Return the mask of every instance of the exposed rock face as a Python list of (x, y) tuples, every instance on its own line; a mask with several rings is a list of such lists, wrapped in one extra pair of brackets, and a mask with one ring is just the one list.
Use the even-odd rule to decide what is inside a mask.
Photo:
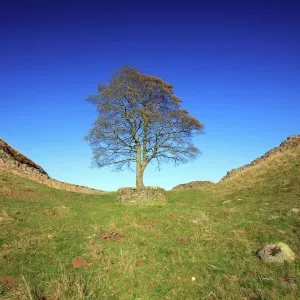
[(117, 194), (117, 198), (118, 202), (122, 203), (131, 204), (139, 204), (143, 205), (160, 204), (166, 204), (167, 202), (166, 192), (164, 189), (157, 187), (146, 187), (142, 189), (130, 188), (122, 188), (118, 189)]
[(62, 182), (51, 178), (41, 167), (9, 145), (5, 141), (0, 138), (0, 171), (5, 172), (13, 173), (36, 182), (41, 183), (49, 187), (70, 191), (84, 193), (105, 193), (99, 190), (93, 189), (83, 186), (75, 185)]
[(264, 161), (273, 156), (277, 154), (282, 153), (292, 148), (295, 148), (300, 146), (300, 135), (295, 135), (289, 137), (279, 145), (279, 146), (272, 149), (267, 152), (262, 156), (256, 159), (249, 164), (243, 166), (239, 168), (234, 169), (228, 172), (227, 173), (219, 182), (223, 181), (231, 179), (231, 178), (249, 168), (260, 164)]
[(177, 190), (194, 189), (198, 189), (203, 188), (214, 185), (214, 183), (210, 181), (194, 181), (184, 184), (180, 184), (174, 187), (172, 190)]

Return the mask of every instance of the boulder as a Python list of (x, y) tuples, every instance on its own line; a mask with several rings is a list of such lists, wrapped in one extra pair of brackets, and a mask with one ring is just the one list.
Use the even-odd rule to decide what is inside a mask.
[(122, 188), (118, 189), (117, 194), (117, 201), (121, 203), (130, 204), (150, 205), (153, 204), (166, 204), (167, 202), (166, 191), (163, 189), (159, 187), (146, 187), (141, 189), (131, 188)]
[(291, 250), (287, 244), (281, 242), (274, 244), (270, 244), (265, 246), (257, 252), (257, 254), (263, 262), (270, 263), (284, 263), (285, 261), (290, 262), (294, 261), (295, 259), (295, 255), (293, 251)]

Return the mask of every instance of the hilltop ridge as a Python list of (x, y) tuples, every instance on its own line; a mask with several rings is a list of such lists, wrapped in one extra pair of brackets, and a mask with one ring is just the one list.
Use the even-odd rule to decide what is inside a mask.
[(297, 147), (300, 146), (300, 135), (294, 135), (289, 137), (281, 143), (278, 147), (274, 147), (274, 148), (268, 151), (263, 155), (262, 156), (257, 158), (250, 163), (238, 168), (232, 170), (227, 172), (227, 174), (218, 182), (221, 182), (229, 180), (238, 174), (245, 171), (254, 166), (258, 166), (259, 165), (265, 161), (277, 155), (278, 154), (283, 153), (286, 151)]
[(264, 184), (268, 181), (278, 185), (282, 179), (285, 183), (296, 184), (300, 185), (300, 171), (297, 171), (300, 164), (300, 135), (294, 135), (289, 137), (278, 146), (268, 151), (263, 155), (257, 158), (250, 163), (227, 172), (227, 174), (219, 181), (215, 184), (209, 181), (194, 181), (175, 186), (172, 190), (201, 189), (210, 189), (221, 188), (224, 190), (232, 191), (235, 189), (239, 190), (244, 188), (247, 186), (256, 186)]
[(54, 179), (50, 177), (46, 171), (40, 166), (11, 146), (6, 142), (0, 138), (0, 172), (5, 172), (12, 173), (31, 180), (36, 182), (41, 183), (49, 187), (70, 191), (84, 193), (104, 193), (103, 191), (83, 186), (62, 182)]
[(179, 190), (192, 189), (196, 189), (209, 187), (214, 185), (214, 183), (210, 181), (193, 181), (191, 182), (177, 185), (171, 189), (174, 190)]

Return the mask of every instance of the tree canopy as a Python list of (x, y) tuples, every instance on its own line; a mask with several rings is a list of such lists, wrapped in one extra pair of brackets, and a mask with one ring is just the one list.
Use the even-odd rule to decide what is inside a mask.
[(175, 165), (186, 162), (197, 157), (199, 150), (192, 144), (192, 137), (203, 132), (203, 124), (193, 117), (185, 110), (181, 109), (181, 100), (173, 94), (173, 85), (155, 76), (143, 74), (134, 67), (121, 67), (117, 72), (112, 75), (107, 84), (98, 84), (98, 94), (89, 96), (86, 100), (97, 106), (98, 116), (86, 138), (92, 148), (94, 165), (99, 167), (112, 166), (115, 171), (136, 166), (136, 188), (143, 188), (143, 176), (146, 166), (151, 162), (156, 162), (159, 166), (165, 162), (173, 162)]

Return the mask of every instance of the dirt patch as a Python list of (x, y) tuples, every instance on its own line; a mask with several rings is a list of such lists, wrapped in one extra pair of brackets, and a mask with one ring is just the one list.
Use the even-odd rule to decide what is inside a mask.
[(19, 281), (16, 277), (10, 276), (6, 276), (8, 277), (0, 277), (0, 283), (4, 285), (7, 289), (12, 290), (16, 288), (17, 288), (18, 284), (18, 280)]
[(1, 249), (11, 249), (13, 246), (10, 244), (3, 244), (2, 246), (1, 244)]
[(101, 239), (104, 240), (106, 240), (111, 242), (120, 240), (124, 235), (123, 233), (113, 230), (112, 230), (109, 232), (104, 233), (101, 235)]
[(72, 261), (72, 268), (77, 268), (81, 267), (88, 268), (93, 264), (91, 263), (90, 263), (85, 259), (84, 258), (79, 256), (79, 257), (74, 258)]

